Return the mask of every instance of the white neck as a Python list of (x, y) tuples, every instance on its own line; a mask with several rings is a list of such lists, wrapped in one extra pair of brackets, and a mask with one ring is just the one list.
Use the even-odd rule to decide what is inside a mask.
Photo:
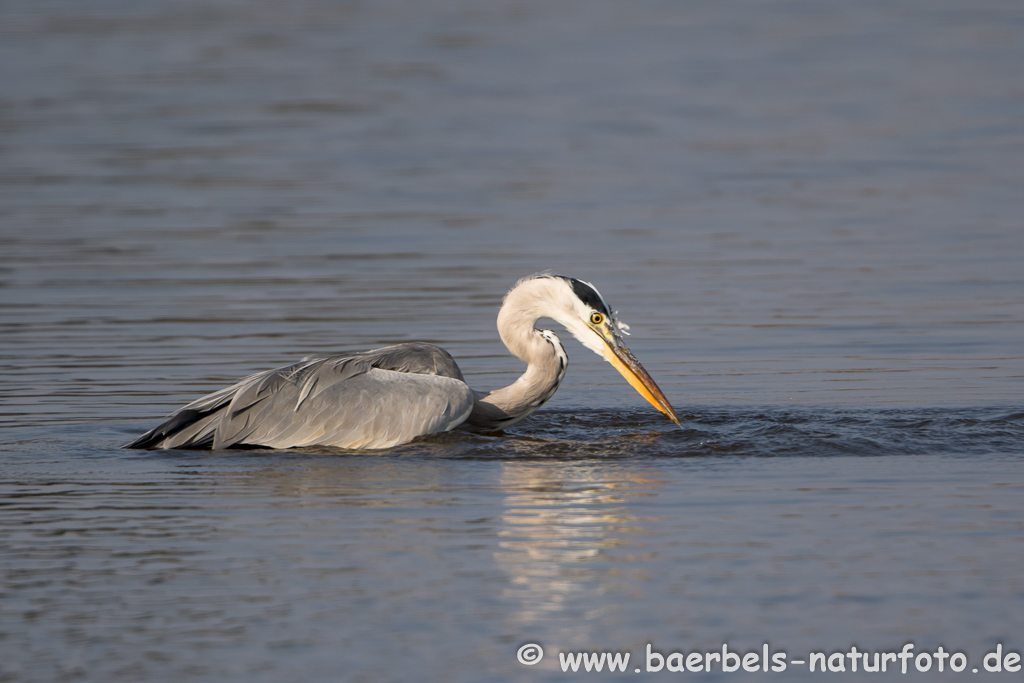
[(567, 356), (557, 336), (549, 330), (537, 330), (534, 325), (540, 318), (549, 317), (565, 325), (572, 316), (550, 302), (557, 300), (554, 288), (565, 284), (553, 279), (541, 278), (524, 281), (508, 293), (498, 315), (497, 325), (502, 341), (512, 354), (527, 364), (527, 370), (511, 385), (485, 394), (479, 394), (472, 414), (467, 422), (469, 426), (485, 430), (498, 430), (509, 426), (531, 414), (554, 394), (563, 378), (567, 365)]

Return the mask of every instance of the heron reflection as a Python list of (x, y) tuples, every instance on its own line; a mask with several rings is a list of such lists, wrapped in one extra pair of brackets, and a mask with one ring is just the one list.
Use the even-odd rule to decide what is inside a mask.
[(405, 343), (360, 353), (315, 359), (252, 375), (236, 384), (203, 397), (175, 411), (169, 419), (125, 446), (129, 448), (224, 448), (247, 445), (280, 448), (323, 446), (358, 449), (379, 449), (404, 444), (420, 436), (450, 431), (458, 427), (480, 432), (498, 432), (529, 416), (554, 395), (565, 374), (568, 358), (555, 332), (534, 327), (539, 318), (551, 318), (565, 327), (580, 342), (612, 364), (647, 401), (678, 425), (680, 420), (662, 391), (624, 343), (621, 334), (629, 332), (594, 286), (580, 279), (540, 273), (520, 280), (506, 295), (496, 320), (501, 340), (512, 354), (526, 363), (528, 368), (512, 385), (486, 393), (470, 389), (454, 359), (444, 349), (422, 342)]

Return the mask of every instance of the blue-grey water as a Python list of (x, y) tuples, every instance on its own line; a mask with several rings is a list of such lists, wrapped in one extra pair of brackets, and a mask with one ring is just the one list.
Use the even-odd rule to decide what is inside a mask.
[[(562, 678), (558, 652), (631, 652), (628, 678), (660, 677), (642, 670), (647, 643), (660, 653), (786, 651), (791, 661), (815, 652), (960, 651), (987, 678), (981, 659), (998, 646), (1024, 655), (1024, 7), (1016, 0), (702, 2), (592, 0), (463, 2), (4, 0), (0, 19), (0, 681), (526, 681)], [(632, 329), (629, 344), (679, 410), (681, 429), (654, 412), (608, 365), (562, 333), (571, 360), (566, 382), (542, 411), (502, 436), (442, 435), (385, 451), (126, 451), (118, 448), (185, 402), (247, 374), (312, 356), (422, 339), (447, 347), (477, 389), (509, 383), (521, 367), (500, 345), (493, 322), (504, 291), (519, 277), (544, 269), (593, 281)], [(820, 678), (795, 663), (783, 673), (700, 673), (706, 681)], [(533, 667), (517, 662), (517, 650), (534, 642), (547, 652)], [(902, 674), (852, 674), (845, 681)]]

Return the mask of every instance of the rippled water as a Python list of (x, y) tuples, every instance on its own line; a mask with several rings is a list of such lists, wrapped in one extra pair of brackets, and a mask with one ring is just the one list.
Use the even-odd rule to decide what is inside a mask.
[[(508, 2), (91, 2), (10, 0), (0, 12), (0, 681), (530, 680), (559, 677), (558, 651), (665, 651), (740, 650), (897, 651), (906, 643), (966, 652), (974, 668), (995, 645), (1024, 652), (1024, 412), (1024, 13), (1015, 2), (923, 0), (848, 3)], [(374, 454), (334, 451), (135, 452), (117, 448), (179, 405), (247, 374), (307, 357), (422, 338), (445, 346), (478, 389), (509, 383), (520, 368), (499, 343), (493, 321), (503, 293), (520, 276), (546, 269), (593, 281), (634, 332), (629, 344), (679, 410), (682, 429), (661, 418), (606, 364), (562, 333), (571, 361), (566, 381), (546, 408), (502, 437), (450, 433)], [(537, 642), (548, 652), (534, 668), (515, 661), (519, 646)]]

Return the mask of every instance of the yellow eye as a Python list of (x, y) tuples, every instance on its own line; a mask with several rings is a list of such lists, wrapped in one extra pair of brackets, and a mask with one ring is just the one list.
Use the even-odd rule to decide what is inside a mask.
[(593, 325), (601, 325), (604, 321), (604, 316), (597, 312), (593, 312), (590, 317), (590, 320)]

